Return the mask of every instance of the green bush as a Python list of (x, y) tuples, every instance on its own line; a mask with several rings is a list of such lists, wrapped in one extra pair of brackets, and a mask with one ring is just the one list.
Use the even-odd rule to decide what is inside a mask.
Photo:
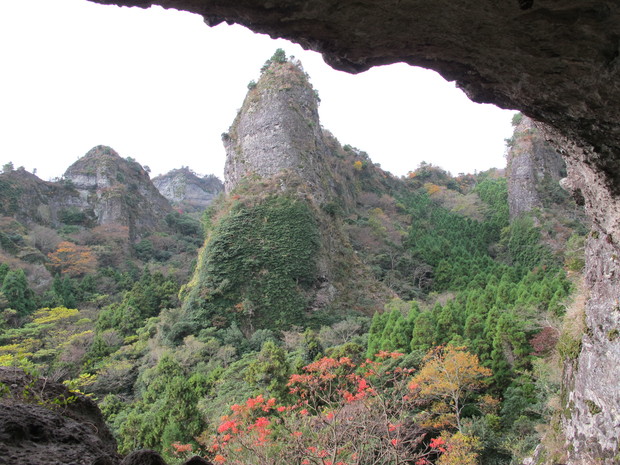
[(175, 212), (167, 215), (166, 220), (167, 225), (176, 232), (180, 234), (185, 236), (200, 235), (202, 234), (202, 227), (199, 221), (185, 214)]
[(63, 223), (69, 225), (86, 225), (88, 222), (88, 218), (84, 211), (74, 207), (69, 207), (71, 208), (64, 209), (59, 212), (59, 220)]
[(523, 114), (521, 113), (515, 113), (517, 114), (513, 115), (511, 122), (512, 126), (515, 127), (521, 122), (523, 118)]

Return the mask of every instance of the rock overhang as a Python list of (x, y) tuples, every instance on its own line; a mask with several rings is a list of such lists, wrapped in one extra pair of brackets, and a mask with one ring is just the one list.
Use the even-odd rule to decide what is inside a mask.
[(447, 79), (455, 81), (473, 101), (521, 110), (528, 116), (548, 124), (579, 144), (592, 148), (602, 156), (591, 161), (616, 180), (620, 175), (614, 167), (620, 148), (620, 78), (620, 4), (603, 0), (463, 0), (456, 2), (452, 0), (391, 0), (379, 2), (372, 0), (348, 0), (337, 2), (325, 0), (241, 0), (234, 2), (223, 0), (90, 0), (104, 4), (145, 7), (159, 5), (201, 14), (209, 26), (224, 22), (241, 24), (255, 31), (291, 40), (323, 54), (325, 61), (334, 68), (351, 73), (362, 72), (374, 66), (402, 62), (435, 70)]

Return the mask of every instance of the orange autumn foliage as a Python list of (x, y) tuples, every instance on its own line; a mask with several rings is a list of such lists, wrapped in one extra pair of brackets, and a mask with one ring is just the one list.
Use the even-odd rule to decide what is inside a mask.
[(78, 245), (68, 241), (64, 241), (59, 244), (54, 252), (48, 254), (50, 267), (64, 275), (74, 277), (78, 277), (88, 273), (95, 272), (97, 261), (90, 247)]
[(442, 187), (438, 185), (431, 183), (426, 183), (425, 182), (424, 187), (428, 194), (432, 196), (432, 195), (437, 193), (441, 191)]

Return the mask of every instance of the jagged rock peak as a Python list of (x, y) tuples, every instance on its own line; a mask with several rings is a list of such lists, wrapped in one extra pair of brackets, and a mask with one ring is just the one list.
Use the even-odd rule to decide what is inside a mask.
[(507, 156), (507, 178), (508, 184), (510, 217), (515, 218), (521, 214), (543, 206), (545, 198), (553, 194), (552, 189), (560, 190), (559, 182), (566, 174), (566, 164), (557, 151), (549, 144), (531, 119), (518, 113), (513, 120), (514, 128), (513, 136), (508, 142), (509, 148)]
[(162, 195), (172, 203), (172, 205), (185, 211), (197, 211), (202, 210), (211, 204), (220, 193), (224, 191), (224, 186), (221, 180), (213, 175), (199, 176), (188, 167), (182, 167), (156, 177), (152, 180), (154, 185)]
[(100, 145), (95, 147), (69, 167), (63, 176), (65, 181), (69, 182), (76, 188), (80, 198), (80, 208), (92, 209), (96, 224), (119, 224), (129, 226), (131, 238), (139, 238), (143, 233), (159, 227), (167, 214), (172, 211), (171, 205), (159, 192), (152, 183), (148, 174), (141, 165), (130, 157), (123, 158), (110, 147)]
[(225, 186), (226, 192), (232, 191), (243, 177), (253, 176), (268, 178), (287, 169), (297, 174), (310, 184), (319, 184), (321, 160), (326, 150), (318, 114), (318, 98), (298, 60), (285, 58), (283, 51), (278, 50), (274, 56), (264, 65), (259, 82), (250, 82), (249, 90), (242, 107), (228, 132), (222, 135), (227, 154), (225, 169)]
[(70, 181), (79, 189), (106, 188), (118, 183), (123, 183), (126, 181), (123, 173), (146, 180), (149, 178), (146, 172), (139, 163), (130, 158), (123, 158), (114, 150), (111, 147), (100, 145), (88, 151), (84, 156), (80, 158), (67, 169), (63, 178)]

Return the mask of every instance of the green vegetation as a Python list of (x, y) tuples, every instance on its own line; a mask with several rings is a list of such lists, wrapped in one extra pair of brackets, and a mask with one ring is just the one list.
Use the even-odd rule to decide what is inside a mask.
[(515, 127), (521, 122), (523, 118), (523, 114), (518, 112), (512, 117), (512, 121), (511, 122), (513, 127)]
[(70, 225), (87, 225), (89, 219), (87, 214), (82, 210), (76, 207), (72, 207), (67, 209), (61, 210), (59, 213), (59, 220), (63, 223)]
[(16, 270), (8, 270), (7, 264), (1, 264), (0, 275), (3, 276), (1, 291), (2, 295), (6, 301), (6, 307), (16, 310), (19, 316), (24, 316), (32, 312), (36, 307), (35, 297), (33, 291), (29, 288), (24, 271), (20, 269)]
[(124, 337), (132, 335), (145, 324), (146, 319), (156, 316), (165, 308), (172, 308), (177, 305), (176, 296), (180, 287), (172, 280), (167, 279), (160, 273), (151, 274), (147, 268), (136, 283), (125, 293), (121, 302), (107, 306), (99, 313), (95, 329), (100, 333), (110, 329), (115, 330)]
[[(416, 451), (432, 463), (450, 463), (443, 444), (458, 445), (465, 459), (487, 464), (507, 464), (531, 450), (538, 440), (534, 428), (552, 416), (548, 399), (560, 393), (551, 363), (557, 339), (560, 357), (574, 359), (580, 351), (579, 331), (567, 330), (558, 336), (543, 322), (562, 319), (572, 287), (562, 267), (576, 269), (583, 243), (576, 235), (562, 257), (551, 252), (533, 218), (523, 217), (508, 223), (506, 180), (490, 173), (454, 178), (432, 165), (424, 165), (398, 187), (391, 187), (371, 163), (357, 171), (360, 152), (352, 148), (340, 152), (335, 176), (350, 177), (351, 186), (364, 177), (352, 195), (357, 205), (333, 197), (319, 205), (296, 191), (279, 191), (272, 184), (246, 185), (205, 212), (202, 223), (176, 212), (165, 219), (170, 232), (153, 234), (130, 245), (125, 229), (85, 230), (70, 243), (45, 230), (37, 231), (37, 243), (62, 265), (57, 269), (81, 271), (54, 275), (50, 288), (39, 296), (30, 290), (26, 274), (5, 264), (0, 267), (4, 305), (0, 332), (0, 364), (24, 366), (41, 374), (61, 373), (66, 381), (96, 395), (124, 454), (138, 447), (156, 448), (171, 462), (181, 459), (180, 451), (192, 449), (215, 458), (210, 442), (221, 426), (220, 418), (231, 405), (271, 398), (292, 411), (296, 401), (288, 383), (324, 360), (335, 360), (334, 369), (374, 387), (396, 419), (400, 415), (430, 434)], [(356, 263), (372, 271), (348, 286), (358, 286), (357, 313), (327, 306), (322, 312), (309, 309), (317, 287), (325, 227), (331, 236), (346, 235), (357, 252)], [(476, 376), (467, 395), (455, 406), (447, 395), (430, 395), (446, 387), (433, 372), (453, 356)], [(403, 299), (384, 299), (385, 311), (366, 317), (359, 313), (377, 282), (397, 292)], [(174, 275), (174, 249), (189, 254), (206, 234), (192, 280)], [(268, 420), (294, 428), (310, 441), (329, 442), (293, 414)], [(381, 377), (392, 373), (404, 376), (398, 391), (393, 379), (367, 377), (360, 371), (346, 371), (368, 363), (387, 366)], [(87, 253), (115, 266), (89, 268), (72, 262), (66, 250)], [(362, 398), (361, 392), (348, 389), (342, 398), (329, 398), (335, 413)], [(118, 249), (136, 254), (132, 262), (123, 263), (113, 253)], [(418, 433), (394, 428), (396, 443)], [(368, 424), (381, 425), (375, 411), (367, 411), (364, 417)], [(329, 412), (316, 409), (307, 420), (317, 421)], [(339, 272), (344, 283), (353, 275), (350, 265)], [(275, 429), (273, 447), (280, 451), (280, 429)], [(402, 411), (403, 398), (415, 402)], [(373, 448), (384, 447), (368, 436)]]
[[(12, 215), (18, 210), (18, 202), (21, 192), (19, 184), (10, 179), (0, 179), (0, 213), (7, 215)], [(6, 173), (10, 173), (12, 171), (3, 171)]]
[(286, 54), (284, 50), (280, 48), (278, 48), (274, 53), (274, 54), (271, 58), (266, 61), (261, 69), (261, 73), (265, 71), (270, 67), (272, 63), (282, 64), (287, 62)]
[[(558, 359), (576, 364), (585, 327), (582, 302), (570, 303), (583, 263), (584, 236), (575, 217), (560, 223), (554, 209), (562, 202), (551, 182), (543, 181), (544, 208), (509, 221), (507, 182), (497, 170), (456, 177), (426, 162), (400, 180), (374, 166), (366, 153), (324, 136), (331, 154), (319, 192), (290, 171), (267, 180), (251, 176), (205, 211), (201, 221), (180, 213), (168, 214), (159, 229), (133, 239), (126, 225), (92, 225), (91, 213), (72, 208), (62, 211), (58, 229), (43, 224), (25, 227), (12, 218), (0, 218), (0, 364), (59, 379), (95, 396), (124, 454), (136, 448), (155, 448), (174, 464), (191, 452), (201, 453), (218, 464), (228, 459), (271, 465), (278, 463), (405, 463), (414, 457), (418, 464), (517, 464), (539, 441), (538, 431), (548, 424), (547, 438), (560, 427), (555, 403), (570, 413), (570, 405), (559, 387)], [(256, 97), (278, 72), (305, 79), (280, 49), (266, 64), (267, 79), (258, 82), (248, 98)], [(142, 168), (131, 159), (127, 170), (114, 173), (129, 184), (107, 190), (106, 196), (121, 196), (131, 208), (137, 208), (136, 184), (131, 180)], [(0, 181), (1, 213), (11, 216), (18, 207), (17, 186), (4, 177)], [(466, 374), (456, 387), (447, 377), (454, 372)], [(597, 403), (587, 401), (591, 415), (601, 413)], [(612, 328), (606, 338), (617, 341), (620, 331)], [(97, 161), (88, 159), (83, 169), (95, 170)], [(556, 233), (567, 238), (565, 247), (558, 247)], [(561, 462), (561, 451), (549, 452)]]
[(271, 327), (286, 328), (292, 325), (302, 325), (306, 320), (305, 312), (308, 301), (305, 293), (313, 285), (319, 241), (318, 227), (308, 203), (285, 196), (272, 196), (254, 205), (234, 204), (228, 213), (209, 231), (209, 238), (200, 258), (198, 272), (187, 293), (184, 303), (186, 318), (196, 324), (197, 329), (209, 326), (225, 327), (235, 322), (247, 331)]

